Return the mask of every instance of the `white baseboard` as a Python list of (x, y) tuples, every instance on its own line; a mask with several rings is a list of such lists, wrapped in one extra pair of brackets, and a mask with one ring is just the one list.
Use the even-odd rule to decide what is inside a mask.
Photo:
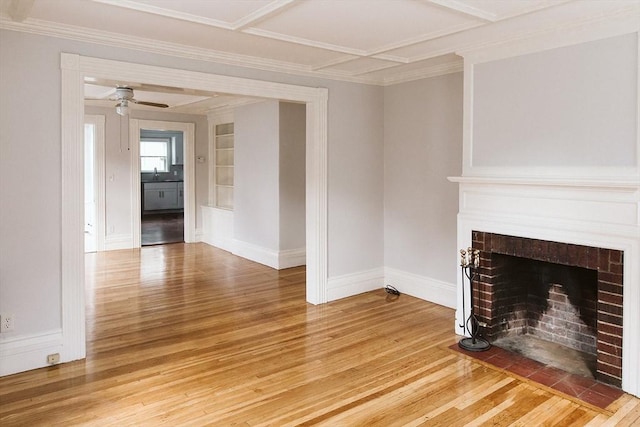
[(276, 251), (236, 239), (234, 239), (232, 253), (239, 256), (250, 260), (270, 267), (276, 269), (278, 262), (278, 255)]
[(231, 251), (233, 254), (270, 267), (276, 269), (281, 269), (304, 265), (306, 261), (306, 248), (278, 251), (256, 245), (235, 239), (232, 246)]
[(327, 300), (331, 301), (383, 288), (384, 284), (384, 268), (378, 268), (329, 278), (327, 285)]
[(306, 265), (306, 249), (304, 246), (303, 248), (284, 250), (279, 251), (278, 256), (278, 269), (282, 269)]
[(133, 236), (129, 234), (113, 234), (115, 235), (110, 235), (106, 237), (105, 242), (105, 250), (108, 251), (112, 250), (129, 249), (133, 248)]
[(456, 285), (428, 277), (402, 271), (387, 267), (384, 268), (384, 283), (393, 286), (401, 292), (412, 296), (450, 308), (455, 308), (457, 298)]
[(63, 354), (63, 340), (62, 331), (59, 329), (54, 331), (38, 334), (20, 336), (4, 339), (0, 343), (0, 376), (4, 376), (48, 366), (47, 361), (47, 355), (56, 353)]

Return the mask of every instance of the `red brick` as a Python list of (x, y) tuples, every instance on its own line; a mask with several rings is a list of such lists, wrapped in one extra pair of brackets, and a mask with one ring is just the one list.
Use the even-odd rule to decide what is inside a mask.
[(598, 269), (601, 271), (608, 271), (609, 269), (609, 253), (610, 251), (608, 249), (600, 248), (598, 257), (599, 259), (599, 264)]
[(609, 261), (610, 263), (614, 263), (621, 264), (622, 262), (622, 258), (623, 254), (622, 251), (616, 250), (610, 250), (609, 253)]
[(622, 286), (623, 282), (622, 280), (623, 278), (622, 274), (616, 274), (608, 272), (602, 271), (598, 272), (598, 277), (599, 281), (602, 281)]
[(622, 355), (622, 350), (621, 346), (612, 345), (601, 341), (598, 341), (597, 348), (599, 352), (601, 352), (621, 357)]
[(623, 275), (623, 264), (611, 263), (609, 265), (609, 271), (612, 273)]
[(618, 305), (622, 306), (623, 302), (623, 298), (621, 294), (619, 293), (612, 293), (600, 291), (599, 293), (598, 291), (598, 302), (599, 302)]
[(598, 342), (602, 342), (602, 343), (614, 346), (621, 347), (622, 347), (622, 339), (621, 335), (616, 335), (601, 333), (603, 332), (598, 331)]
[(621, 356), (617, 356), (602, 352), (598, 351), (598, 361), (601, 362), (611, 365), (615, 367), (621, 367), (622, 365), (622, 358)]
[(612, 315), (621, 316), (623, 315), (623, 307), (620, 305), (611, 304), (603, 302), (599, 302), (598, 307), (598, 312), (601, 312)]
[(618, 325), (614, 325), (606, 323), (599, 322), (598, 325), (598, 331), (607, 334), (617, 336), (622, 336), (622, 327)]
[(602, 372), (610, 375), (616, 378), (621, 378), (622, 370), (621, 365), (620, 367), (616, 366), (614, 366), (604, 363), (599, 360), (598, 359), (597, 366), (597, 370), (598, 372)]
[(598, 312), (598, 316), (597, 317), (600, 325), (602, 321), (603, 322), (608, 324), (617, 325), (622, 329), (623, 324), (623, 320), (622, 316), (618, 316), (601, 312)]

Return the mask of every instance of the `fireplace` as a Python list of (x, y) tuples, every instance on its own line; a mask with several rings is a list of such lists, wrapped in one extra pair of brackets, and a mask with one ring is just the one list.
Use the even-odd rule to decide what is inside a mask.
[(531, 335), (593, 356), (593, 374), (598, 381), (621, 387), (622, 380), (623, 283), (623, 251), (476, 231), (472, 231), (472, 247), (480, 251), (480, 266), (474, 288), (473, 303), (478, 319), (486, 324), (485, 337), (491, 342), (508, 337)]

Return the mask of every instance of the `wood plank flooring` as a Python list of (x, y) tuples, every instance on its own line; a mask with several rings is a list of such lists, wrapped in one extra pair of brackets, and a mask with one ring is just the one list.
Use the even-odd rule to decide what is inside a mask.
[(625, 394), (603, 411), (448, 349), (457, 339), (452, 330), (454, 311), (405, 295), (393, 300), (380, 290), (318, 306), (305, 303), (305, 268), (276, 271), (203, 244), (177, 244), (87, 255), (87, 360), (80, 361), (0, 378), (0, 424), (4, 426), (63, 426), (84, 425), (107, 426), (290, 426), (407, 426), (434, 425), (443, 426), (640, 425), (640, 400)]

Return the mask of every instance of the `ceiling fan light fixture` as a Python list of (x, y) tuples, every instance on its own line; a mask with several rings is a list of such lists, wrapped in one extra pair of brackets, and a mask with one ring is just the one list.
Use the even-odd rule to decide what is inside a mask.
[(116, 111), (118, 115), (124, 116), (128, 115), (129, 111), (128, 100), (124, 99), (126, 100), (121, 100), (116, 106)]

